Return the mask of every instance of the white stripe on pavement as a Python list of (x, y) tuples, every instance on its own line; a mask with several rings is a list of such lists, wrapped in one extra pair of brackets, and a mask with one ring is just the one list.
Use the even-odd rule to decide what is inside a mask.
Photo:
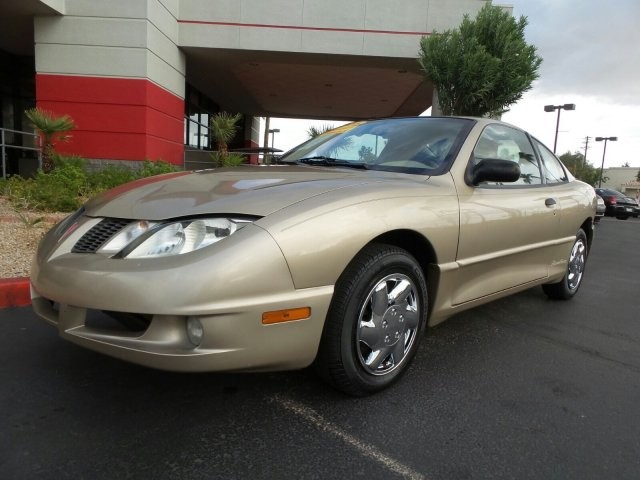
[(425, 476), (382, 452), (377, 448), (365, 443), (328, 421), (313, 409), (305, 405), (289, 399), (276, 395), (271, 397), (274, 401), (283, 407), (306, 420), (322, 430), (326, 431), (339, 438), (357, 450), (363, 455), (376, 461), (391, 471), (398, 474), (407, 479), (414, 480), (426, 480)]

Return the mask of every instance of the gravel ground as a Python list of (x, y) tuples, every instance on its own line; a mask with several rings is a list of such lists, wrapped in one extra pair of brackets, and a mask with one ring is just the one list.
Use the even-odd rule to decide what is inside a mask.
[(63, 213), (44, 213), (31, 211), (19, 210), (11, 206), (5, 198), (0, 197), (0, 278), (28, 277), (32, 258), (35, 253), (39, 241), (47, 230), (67, 214)]

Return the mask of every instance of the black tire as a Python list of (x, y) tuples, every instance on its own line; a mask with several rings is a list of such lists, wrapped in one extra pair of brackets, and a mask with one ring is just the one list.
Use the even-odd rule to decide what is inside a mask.
[(397, 380), (406, 370), (415, 355), (426, 324), (427, 305), (428, 297), (425, 277), (420, 265), (407, 251), (394, 246), (373, 244), (364, 248), (351, 262), (338, 280), (325, 324), (315, 367), (321, 377), (337, 389), (354, 396), (362, 396), (382, 390)]
[(581, 228), (576, 235), (576, 239), (572, 247), (568, 263), (567, 271), (561, 281), (555, 283), (542, 285), (544, 293), (550, 298), (556, 300), (567, 300), (573, 297), (577, 292), (582, 282), (588, 254), (587, 236)]
[(617, 216), (616, 218), (620, 220), (626, 220), (630, 217), (628, 216)]

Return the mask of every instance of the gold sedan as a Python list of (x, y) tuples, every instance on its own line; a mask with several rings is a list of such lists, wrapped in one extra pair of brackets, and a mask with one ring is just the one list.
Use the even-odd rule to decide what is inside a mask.
[(32, 269), (32, 303), (37, 314), (56, 327), (62, 337), (85, 347), (145, 366), (176, 371), (255, 371), (303, 368), (313, 363), (322, 377), (335, 387), (351, 395), (364, 395), (383, 389), (399, 378), (415, 355), (423, 331), (457, 312), (538, 285), (553, 299), (569, 299), (579, 290), (592, 238), (596, 199), (593, 188), (575, 179), (545, 145), (518, 128), (490, 119), (419, 117), (358, 122), (325, 133), (286, 153), (276, 165), (175, 173), (134, 182), (103, 194), (53, 228), (41, 242)]

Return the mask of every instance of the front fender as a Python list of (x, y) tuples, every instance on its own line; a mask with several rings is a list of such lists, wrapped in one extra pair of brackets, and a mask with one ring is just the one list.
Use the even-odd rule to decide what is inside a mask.
[(374, 194), (364, 195), (357, 199), (347, 197), (328, 202), (326, 198), (319, 197), (278, 212), (278, 218), (271, 217), (264, 227), (272, 236), (280, 247), (288, 264), (296, 288), (307, 288), (326, 285), (334, 285), (346, 266), (363, 247), (377, 237), (388, 232), (399, 230), (414, 231), (423, 236), (433, 245), (440, 262), (449, 262), (455, 259), (459, 226), (458, 200), (455, 194), (441, 195), (429, 195), (425, 188), (422, 195), (376, 198)]

